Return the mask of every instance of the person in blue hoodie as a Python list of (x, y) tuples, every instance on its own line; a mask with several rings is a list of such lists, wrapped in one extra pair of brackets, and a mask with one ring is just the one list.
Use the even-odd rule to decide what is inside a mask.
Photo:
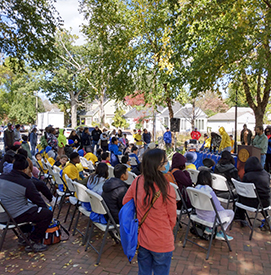
[(172, 136), (171, 132), (167, 126), (166, 131), (163, 136), (163, 139), (165, 143), (166, 147), (167, 150), (171, 148), (172, 140)]
[(111, 152), (111, 156), (110, 161), (111, 165), (114, 166), (118, 164), (119, 164), (119, 160), (117, 156), (118, 155), (122, 155), (122, 153), (123, 152), (119, 151), (118, 140), (116, 137), (112, 137), (111, 142), (109, 145), (109, 151)]

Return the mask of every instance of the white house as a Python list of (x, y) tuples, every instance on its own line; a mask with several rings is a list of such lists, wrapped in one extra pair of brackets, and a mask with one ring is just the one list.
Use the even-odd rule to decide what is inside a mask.
[[(230, 134), (234, 134), (235, 130), (235, 107), (231, 107), (226, 113), (219, 113), (215, 115), (208, 118), (208, 127), (209, 129), (209, 126), (211, 131), (218, 132), (218, 129), (222, 126), (224, 127), (226, 131)], [(243, 128), (243, 124), (247, 124), (248, 129), (253, 130), (255, 126), (255, 117), (254, 113), (252, 109), (247, 107), (238, 107), (237, 110), (237, 131), (240, 132)]]
[[(86, 110), (82, 111), (79, 116), (80, 122), (80, 124), (91, 126), (93, 121), (94, 122), (100, 123), (100, 106), (98, 101), (94, 100), (92, 103), (87, 106)], [(110, 128), (114, 127), (112, 125), (114, 114), (119, 105), (116, 101), (110, 99), (106, 99), (108, 100), (105, 100), (103, 105), (104, 107), (104, 111), (105, 115), (104, 124), (109, 124)], [(120, 107), (126, 111), (130, 110), (129, 109), (129, 106), (124, 105)]]
[[(156, 112), (153, 112), (151, 108), (146, 110), (141, 110), (139, 111), (134, 108), (125, 114), (124, 116), (129, 124), (131, 129), (135, 128), (136, 123), (135, 119), (139, 117), (146, 117), (148, 121), (144, 122), (143, 128), (153, 131), (153, 122), (155, 116), (155, 124), (156, 132), (161, 132), (165, 131), (166, 127), (170, 127), (170, 121), (169, 112), (167, 107), (158, 106)], [(192, 105), (187, 103), (185, 106), (182, 106), (176, 101), (172, 107), (174, 116), (174, 118), (180, 118), (180, 132), (191, 131)], [(205, 132), (207, 129), (207, 116), (201, 109), (196, 107), (194, 117), (195, 115), (195, 127), (197, 127), (199, 131)]]

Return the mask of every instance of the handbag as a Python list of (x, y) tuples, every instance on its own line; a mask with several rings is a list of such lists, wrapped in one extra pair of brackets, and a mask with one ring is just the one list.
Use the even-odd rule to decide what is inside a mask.
[[(150, 205), (145, 213), (142, 218), (141, 222), (139, 224), (137, 217), (136, 211), (136, 207), (133, 199), (126, 203), (121, 209), (119, 213), (119, 221), (120, 229), (121, 243), (123, 248), (124, 254), (128, 257), (130, 264), (139, 246), (138, 241), (138, 234), (140, 229), (142, 225), (146, 219), (150, 210), (153, 206), (156, 200), (159, 198), (161, 191), (159, 190), (155, 195)], [(137, 196), (138, 184), (139, 176), (136, 182), (136, 202), (137, 200)]]

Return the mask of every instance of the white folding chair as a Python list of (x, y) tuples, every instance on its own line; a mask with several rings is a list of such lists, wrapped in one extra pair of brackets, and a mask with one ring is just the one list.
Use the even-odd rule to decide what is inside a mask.
[(69, 191), (71, 192), (71, 196), (69, 196), (69, 201), (70, 203), (65, 217), (64, 222), (65, 223), (69, 214), (70, 209), (72, 205), (75, 206), (71, 219), (69, 226), (68, 231), (70, 230), (73, 222), (76, 211), (78, 207), (78, 200), (74, 195), (76, 191), (74, 186), (74, 182), (69, 178), (67, 174), (65, 174), (65, 177)]
[[(223, 223), (225, 222), (229, 222), (229, 218), (225, 218), (221, 220), (217, 210), (214, 203), (211, 195), (200, 190), (191, 187), (187, 187), (186, 190), (190, 199), (190, 201), (193, 207), (197, 210), (211, 211), (215, 211), (215, 215), (214, 222), (209, 222), (199, 218), (196, 214), (190, 214), (189, 221), (186, 232), (183, 247), (185, 247), (187, 241), (191, 241), (190, 242), (195, 244), (204, 249), (207, 250), (206, 260), (208, 260), (213, 239), (217, 227), (220, 226), (223, 233), (229, 249), (229, 251), (232, 251), (231, 247), (228, 240), (227, 236), (223, 227)], [(190, 227), (190, 223), (191, 222), (193, 227), (195, 227), (194, 222), (201, 224), (212, 229), (211, 236), (209, 242), (209, 244), (208, 249), (196, 243), (189, 239), (188, 238), (188, 234)]]
[(108, 166), (108, 171), (109, 175), (108, 178), (115, 177), (114, 174), (114, 167), (112, 166)]
[(94, 167), (92, 162), (87, 160), (86, 158), (82, 157), (80, 157), (80, 161), (83, 167), (88, 167), (86, 168), (92, 171), (96, 170), (95, 169), (95, 167)]
[(128, 176), (128, 178), (125, 182), (129, 185), (131, 185), (133, 181), (137, 176), (137, 175), (132, 172), (128, 171), (129, 178)]
[[(3, 231), (2, 236), (0, 243), (0, 250), (1, 252), (6, 235), (6, 234), (9, 229), (12, 229), (14, 233), (18, 238), (19, 236), (20, 235), (24, 240), (32, 249), (32, 251), (34, 251), (32, 243), (28, 240), (25, 235), (20, 228), (20, 226), (27, 224), (29, 223), (27, 222), (17, 224), (16, 222), (9, 212), (5, 207), (3, 204), (1, 198), (0, 201), (0, 213), (3, 214), (5, 213), (6, 214), (8, 219), (7, 222), (8, 223), (0, 223), (0, 230)], [(16, 230), (17, 229), (19, 233), (19, 235)]]
[(61, 170), (62, 169), (54, 165), (53, 168), (53, 170), (59, 174), (60, 174)]
[[(55, 182), (58, 186), (58, 188), (56, 190), (56, 198), (53, 210), (54, 213), (57, 203), (58, 203), (58, 199), (61, 198), (60, 201), (59, 206), (59, 210), (57, 216), (57, 220), (59, 216), (62, 209), (62, 208), (65, 198), (71, 196), (72, 194), (69, 189), (67, 185), (57, 172), (53, 172), (55, 180)], [(62, 192), (59, 188), (62, 184), (64, 192), (63, 190)]]
[(137, 166), (138, 164), (135, 157), (133, 157), (129, 156), (130, 164), (132, 166)]
[[(107, 237), (107, 233), (111, 231), (116, 231), (119, 236), (120, 236), (119, 227), (116, 223), (111, 214), (106, 204), (101, 196), (94, 192), (88, 189), (86, 191), (89, 197), (92, 210), (94, 212), (98, 214), (106, 215), (108, 216), (108, 220), (106, 225), (101, 223), (93, 222), (91, 224), (90, 232), (88, 235), (86, 247), (85, 251), (87, 251), (88, 247), (91, 246), (98, 254), (98, 258), (96, 264), (98, 265), (100, 261), (102, 253)], [(104, 234), (101, 247), (100, 248), (99, 253), (98, 251), (90, 242), (92, 235), (94, 227), (95, 226), (99, 229), (104, 232)]]
[[(257, 208), (253, 207), (250, 206), (240, 202), (240, 197), (235, 204), (235, 212), (236, 214), (237, 207), (243, 209), (247, 218), (249, 222), (249, 227), (251, 231), (251, 233), (249, 239), (250, 240), (252, 239), (253, 231), (254, 233), (255, 223), (259, 212), (262, 212), (266, 222), (268, 223), (269, 229), (271, 232), (271, 228), (269, 223), (269, 219), (267, 219), (265, 212), (266, 211), (270, 209), (270, 206), (263, 208), (262, 204), (255, 186), (254, 183), (247, 183), (241, 182), (232, 178), (233, 179), (231, 179), (236, 189), (238, 196), (241, 196), (247, 198), (253, 199), (257, 199), (258, 200), (258, 204)], [(251, 218), (248, 216), (247, 211), (255, 213), (255, 216)], [(254, 219), (253, 224), (253, 226), (250, 219)], [(230, 229), (232, 228), (232, 224), (231, 223)]]
[(187, 169), (187, 170), (190, 175), (190, 177), (193, 183), (196, 184), (197, 182), (197, 180), (199, 172), (198, 170), (191, 169)]
[[(83, 206), (79, 206), (78, 204), (78, 213), (75, 224), (73, 230), (73, 236), (75, 235), (76, 231), (82, 235), (83, 236), (83, 240), (82, 245), (83, 245), (86, 243), (88, 231), (89, 226), (91, 221), (89, 217), (90, 217), (91, 212), (86, 210)], [(79, 183), (75, 182), (73, 182), (75, 190), (76, 190), (76, 195), (79, 203), (90, 203), (90, 199), (87, 193), (86, 194), (87, 187)], [(89, 218), (85, 233), (85, 234), (80, 231), (77, 227), (79, 219), (81, 213), (85, 216)]]
[(226, 208), (228, 209), (229, 205), (229, 203), (233, 203), (233, 210), (235, 207), (234, 208), (235, 203), (234, 196), (232, 191), (228, 184), (227, 180), (224, 176), (217, 174), (211, 174), (212, 178), (212, 189), (213, 187), (214, 191), (218, 191), (217, 194), (216, 194), (219, 201), (227, 204)]
[(192, 212), (192, 208), (190, 208), (188, 209), (184, 199), (178, 186), (175, 184), (171, 182), (170, 183), (174, 188), (176, 196), (176, 201), (182, 201), (182, 207), (181, 209), (177, 209), (177, 217), (176, 224), (173, 231), (174, 233), (174, 238), (176, 241), (177, 234), (180, 227), (180, 226), (182, 215), (186, 215), (186, 213), (189, 217), (191, 210)]

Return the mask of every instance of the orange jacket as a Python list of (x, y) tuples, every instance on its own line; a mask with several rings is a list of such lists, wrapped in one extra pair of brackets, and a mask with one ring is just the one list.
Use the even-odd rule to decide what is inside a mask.
[[(150, 210), (147, 217), (141, 227), (139, 231), (138, 239), (139, 245), (149, 250), (160, 253), (170, 252), (174, 250), (174, 242), (173, 229), (175, 225), (176, 221), (176, 196), (174, 188), (168, 183), (168, 198), (164, 204), (163, 199), (161, 193), (159, 197), (155, 202), (153, 206)], [(123, 205), (129, 201), (134, 198), (135, 203), (137, 210), (137, 216), (139, 223), (147, 210), (148, 206), (143, 206), (143, 201), (145, 196), (144, 183), (144, 177), (141, 175), (138, 181), (138, 185), (137, 200), (136, 199), (136, 187), (137, 177), (133, 182), (123, 199)], [(156, 192), (159, 190), (155, 183), (154, 185)]]

